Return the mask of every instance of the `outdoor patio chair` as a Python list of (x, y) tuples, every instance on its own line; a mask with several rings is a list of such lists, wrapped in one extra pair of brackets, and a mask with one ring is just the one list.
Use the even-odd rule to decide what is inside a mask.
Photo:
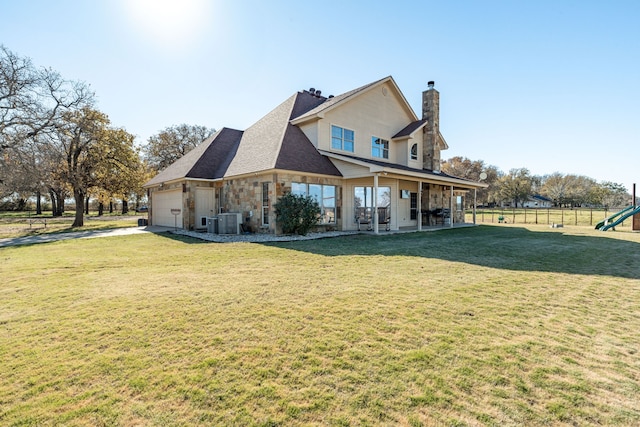
[(361, 226), (365, 225), (367, 226), (366, 230), (371, 232), (372, 228), (372, 223), (371, 212), (370, 208), (358, 207), (355, 213), (355, 221), (357, 225), (357, 230), (361, 232)]
[(386, 231), (390, 231), (390, 223), (391, 219), (390, 212), (390, 207), (388, 206), (386, 207), (379, 207), (378, 210), (378, 224), (382, 225), (383, 224), (385, 225), (385, 229)]

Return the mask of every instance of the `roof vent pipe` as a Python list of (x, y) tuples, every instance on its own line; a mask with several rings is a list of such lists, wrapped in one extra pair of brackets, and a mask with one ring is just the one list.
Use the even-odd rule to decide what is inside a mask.
[(428, 87), (429, 89), (433, 89), (434, 87), (435, 82), (433, 81), (429, 81), (428, 83)]
[(309, 92), (312, 94), (314, 94), (315, 90), (316, 89), (312, 87), (312, 88), (309, 89)]
[(320, 97), (321, 95), (321, 91), (319, 90), (318, 89), (315, 93), (316, 96)]

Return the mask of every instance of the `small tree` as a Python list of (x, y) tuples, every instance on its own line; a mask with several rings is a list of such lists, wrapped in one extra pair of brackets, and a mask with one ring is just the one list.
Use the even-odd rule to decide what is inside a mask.
[(532, 192), (532, 178), (528, 169), (524, 168), (518, 169), (511, 169), (508, 174), (503, 176), (499, 179), (500, 193), (502, 200), (512, 200), (515, 208), (519, 203), (522, 204)]
[(169, 127), (148, 139), (148, 143), (144, 149), (146, 159), (151, 168), (157, 171), (163, 170), (170, 165), (196, 147), (215, 132), (215, 129), (210, 129), (204, 126), (182, 124), (175, 126)]
[(319, 206), (316, 200), (309, 196), (296, 195), (291, 193), (287, 193), (278, 200), (275, 205), (276, 220), (282, 227), (283, 234), (293, 234), (306, 235), (314, 225), (318, 223), (321, 211)]

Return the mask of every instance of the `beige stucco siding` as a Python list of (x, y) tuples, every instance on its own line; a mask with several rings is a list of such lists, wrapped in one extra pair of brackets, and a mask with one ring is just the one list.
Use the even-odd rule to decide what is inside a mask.
[(318, 148), (318, 124), (317, 120), (312, 122), (309, 122), (305, 124), (299, 125), (299, 127), (316, 148)]
[[(344, 209), (343, 214), (344, 221), (343, 226), (343, 230), (353, 230), (357, 229), (357, 225), (354, 220), (355, 216), (355, 187), (362, 186), (373, 187), (373, 177), (357, 179), (350, 179), (344, 183), (343, 204)], [(393, 230), (398, 228), (397, 218), (398, 202), (398, 181), (395, 179), (383, 178), (381, 177), (378, 181), (378, 187), (390, 187), (390, 193), (391, 219), (390, 228)]]
[(356, 177), (369, 176), (371, 175), (370, 168), (367, 166), (363, 166), (339, 160), (333, 159), (332, 161), (336, 167), (340, 172), (344, 178), (352, 178)]
[(411, 199), (407, 198), (405, 199), (401, 198), (401, 190), (407, 190), (411, 193), (417, 193), (419, 184), (415, 182), (403, 180), (398, 180), (398, 190), (396, 196), (398, 199), (398, 207), (396, 216), (398, 227), (417, 226), (417, 219), (411, 221)]
[(401, 130), (414, 119), (403, 109), (403, 102), (388, 83), (362, 94), (350, 100), (327, 112), (322, 120), (317, 122), (317, 145), (320, 150), (339, 152), (331, 147), (331, 126), (334, 125), (353, 130), (355, 134), (355, 149), (354, 153), (342, 152), (364, 158), (371, 158), (371, 139), (373, 135), (390, 141), (389, 161), (393, 162), (397, 155), (396, 151), (398, 148), (391, 142), (391, 137)]
[(406, 139), (398, 142), (390, 142), (394, 147), (393, 153), (395, 153), (395, 157), (394, 162), (400, 164), (407, 165), (410, 158), (410, 145), (413, 144), (408, 142), (411, 141)]

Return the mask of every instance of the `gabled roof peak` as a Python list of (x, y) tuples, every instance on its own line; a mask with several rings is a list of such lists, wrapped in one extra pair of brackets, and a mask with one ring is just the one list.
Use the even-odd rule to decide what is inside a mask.
[(297, 116), (292, 116), (292, 124), (299, 124), (314, 119), (321, 118), (322, 114), (327, 111), (360, 94), (372, 89), (385, 83), (390, 82), (398, 95), (404, 103), (407, 110), (412, 114), (409, 115), (414, 116), (414, 120), (418, 120), (403, 94), (402, 93), (395, 82), (392, 76), (388, 76), (381, 79), (336, 96), (334, 97), (325, 98), (325, 101), (316, 107)]

